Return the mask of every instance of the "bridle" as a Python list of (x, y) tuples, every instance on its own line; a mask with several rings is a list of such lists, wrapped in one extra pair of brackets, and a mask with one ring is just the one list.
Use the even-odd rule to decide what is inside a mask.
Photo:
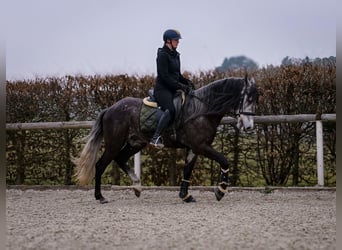
[(255, 116), (255, 113), (254, 112), (250, 112), (244, 111), (244, 104), (243, 106), (244, 102), (245, 96), (247, 96), (248, 92), (247, 94), (247, 87), (244, 87), (244, 90), (240, 98), (238, 112), (234, 115), (237, 117), (241, 115), (254, 116)]

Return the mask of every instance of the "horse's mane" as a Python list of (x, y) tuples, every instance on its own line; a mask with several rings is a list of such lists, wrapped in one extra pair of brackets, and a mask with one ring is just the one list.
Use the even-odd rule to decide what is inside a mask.
[(196, 117), (200, 115), (223, 115), (229, 111), (237, 109), (240, 101), (241, 92), (244, 85), (244, 78), (235, 78), (227, 78), (215, 81), (194, 91), (191, 96), (191, 100), (188, 106), (187, 112), (191, 116), (186, 120)]

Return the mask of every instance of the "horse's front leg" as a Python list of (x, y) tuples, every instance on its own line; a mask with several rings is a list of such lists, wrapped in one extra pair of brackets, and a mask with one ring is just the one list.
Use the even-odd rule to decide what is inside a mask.
[(195, 163), (197, 159), (197, 155), (194, 154), (191, 150), (187, 150), (187, 156), (185, 162), (186, 164), (183, 171), (183, 179), (181, 183), (179, 197), (185, 202), (193, 202), (197, 201), (193, 198), (193, 196), (188, 193), (188, 188), (190, 184), (190, 179)]
[(224, 196), (227, 191), (228, 185), (228, 181), (229, 163), (225, 156), (214, 149), (211, 146), (207, 145), (203, 146), (203, 144), (201, 148), (200, 146), (201, 154), (209, 158), (210, 159), (214, 160), (220, 164), (221, 168), (218, 186), (214, 189), (214, 192), (217, 200), (220, 201)]
[(228, 175), (229, 169), (228, 167), (225, 169), (221, 168), (219, 180), (219, 183), (217, 187), (213, 189), (217, 200), (220, 201), (223, 197), (227, 191), (228, 183)]

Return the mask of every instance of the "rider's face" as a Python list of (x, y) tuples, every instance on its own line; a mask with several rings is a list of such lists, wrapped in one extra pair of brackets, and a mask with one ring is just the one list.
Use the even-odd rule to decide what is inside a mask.
[(178, 38), (177, 40), (171, 40), (171, 43), (172, 47), (176, 49), (178, 46), (179, 42)]

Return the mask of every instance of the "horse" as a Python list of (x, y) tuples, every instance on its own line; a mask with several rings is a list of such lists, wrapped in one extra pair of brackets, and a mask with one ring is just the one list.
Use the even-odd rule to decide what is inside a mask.
[[(182, 148), (186, 150), (185, 165), (183, 169), (183, 178), (180, 185), (179, 197), (185, 202), (195, 202), (196, 200), (188, 191), (191, 176), (197, 157), (201, 155), (217, 162), (221, 166), (218, 184), (214, 189), (215, 197), (219, 202), (228, 190), (228, 183), (229, 163), (226, 157), (211, 146), (222, 118), (227, 114), (233, 114), (237, 119), (236, 127), (240, 130), (248, 130), (253, 129), (255, 112), (258, 98), (258, 88), (254, 78), (247, 76), (241, 77), (229, 77), (214, 81), (200, 88), (190, 91), (186, 96), (178, 126), (172, 132), (165, 130), (162, 135), (164, 146), (168, 148)], [(101, 111), (88, 136), (87, 141), (79, 157), (72, 160), (76, 165), (76, 171), (75, 176), (80, 185), (88, 184), (95, 177), (95, 199), (103, 203), (108, 202), (101, 192), (101, 177), (108, 165), (114, 160), (118, 165), (131, 179), (135, 194), (138, 198), (142, 192), (140, 180), (127, 163), (132, 156), (148, 145), (153, 133), (142, 132), (139, 125), (140, 113), (144, 99), (132, 97), (125, 97), (112, 105), (112, 106)], [(104, 140), (104, 151), (101, 157), (97, 160), (97, 156), (102, 144)]]

